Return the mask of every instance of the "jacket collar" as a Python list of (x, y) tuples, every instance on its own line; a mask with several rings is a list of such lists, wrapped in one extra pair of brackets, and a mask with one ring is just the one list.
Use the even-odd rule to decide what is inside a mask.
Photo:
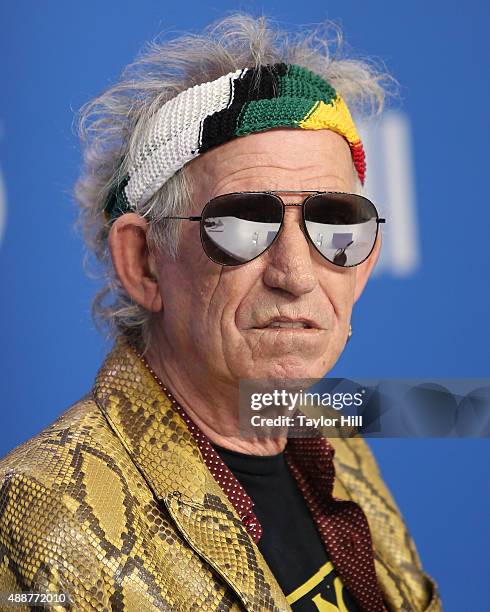
[[(184, 538), (224, 579), (235, 591), (248, 610), (290, 610), (284, 595), (257, 547), (249, 536), (237, 513), (207, 468), (197, 444), (183, 419), (172, 407), (171, 402), (133, 348), (124, 339), (119, 339), (98, 373), (93, 391), (95, 401), (157, 498), (164, 504)], [(233, 564), (218, 549), (224, 531), (239, 544), (229, 547), (236, 555)]]

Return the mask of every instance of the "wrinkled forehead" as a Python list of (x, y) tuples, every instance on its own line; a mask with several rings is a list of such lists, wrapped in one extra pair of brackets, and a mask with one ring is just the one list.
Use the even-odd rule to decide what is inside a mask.
[(353, 163), (349, 146), (344, 138), (331, 130), (312, 130), (308, 131), (289, 128), (278, 128), (241, 137), (214, 148), (191, 162), (186, 169), (193, 186), (193, 201), (203, 203), (218, 195), (237, 191), (272, 190), (316, 190), (352, 192), (356, 190), (356, 171)]

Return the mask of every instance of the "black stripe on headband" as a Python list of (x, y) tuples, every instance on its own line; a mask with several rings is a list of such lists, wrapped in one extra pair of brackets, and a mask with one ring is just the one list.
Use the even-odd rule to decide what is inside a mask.
[(288, 67), (284, 62), (271, 65), (261, 66), (257, 69), (249, 69), (245, 74), (234, 79), (233, 88), (233, 100), (229, 107), (204, 118), (199, 150), (200, 154), (213, 147), (227, 142), (235, 135), (240, 114), (245, 104), (250, 101), (274, 98), (278, 96), (280, 86), (279, 77), (286, 75)]

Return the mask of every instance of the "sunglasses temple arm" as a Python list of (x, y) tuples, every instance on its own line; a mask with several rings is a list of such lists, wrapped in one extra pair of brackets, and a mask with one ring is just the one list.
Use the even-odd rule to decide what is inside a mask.
[(200, 216), (192, 216), (188, 217), (180, 216), (167, 216), (162, 218), (167, 219), (171, 219), (197, 221), (199, 221), (203, 218)]
[(377, 221), (378, 224), (382, 223), (386, 223), (386, 219), (384, 218), (379, 218)]

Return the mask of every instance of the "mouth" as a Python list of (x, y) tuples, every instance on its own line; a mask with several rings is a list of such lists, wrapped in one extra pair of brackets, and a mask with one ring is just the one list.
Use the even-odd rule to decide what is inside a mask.
[(301, 319), (292, 319), (284, 317), (278, 317), (268, 321), (263, 325), (257, 327), (256, 329), (266, 330), (270, 329), (278, 331), (285, 330), (289, 331), (293, 330), (302, 331), (307, 330), (320, 331), (319, 326), (311, 320)]

